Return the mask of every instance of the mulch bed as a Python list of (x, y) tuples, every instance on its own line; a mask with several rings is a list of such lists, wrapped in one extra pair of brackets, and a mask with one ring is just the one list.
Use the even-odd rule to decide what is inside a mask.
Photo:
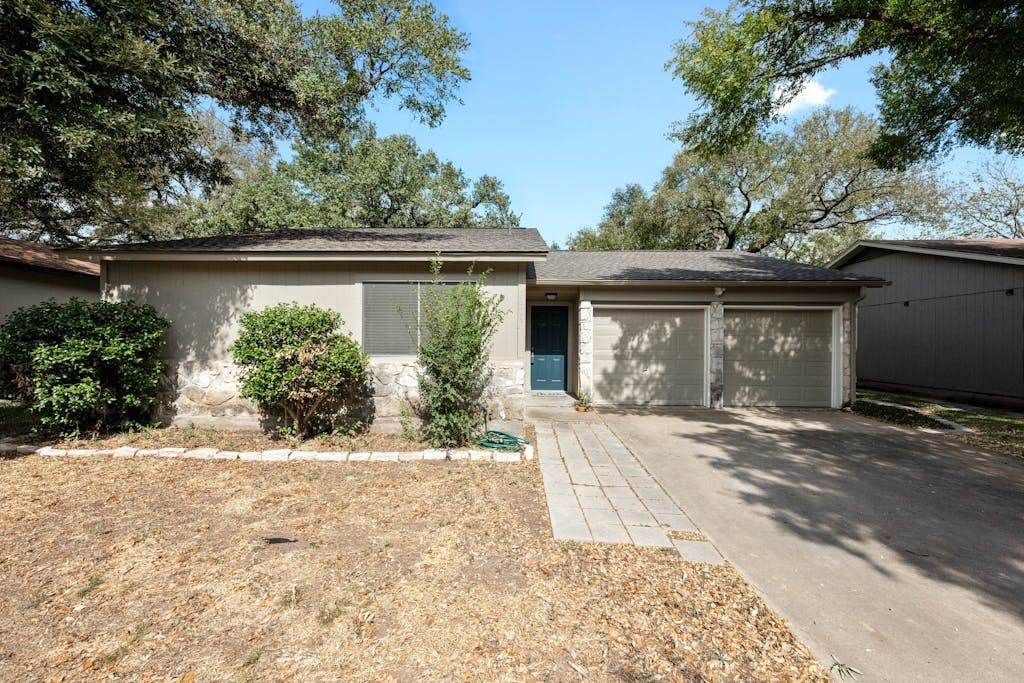
[(477, 463), (261, 463), (25, 456), (0, 462), (0, 680), (250, 680), (254, 681), (571, 680), (799, 680), (828, 681), (828, 676), (790, 631), (731, 567), (685, 563), (675, 551), (552, 541), (537, 462), (515, 467)]

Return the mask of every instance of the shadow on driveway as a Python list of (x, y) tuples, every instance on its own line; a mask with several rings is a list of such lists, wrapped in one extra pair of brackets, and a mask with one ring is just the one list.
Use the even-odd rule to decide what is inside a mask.
[[(908, 638), (915, 627), (925, 633), (936, 624), (949, 626), (959, 648), (967, 646), (973, 628), (979, 655), (987, 660), (1003, 649), (989, 640), (1024, 635), (1024, 460), (983, 451), (949, 436), (927, 434), (836, 411), (798, 410), (689, 410), (603, 410), (604, 418), (734, 563), (750, 572), (771, 600), (775, 580), (786, 602), (805, 600), (811, 633), (821, 626), (816, 610), (834, 609), (878, 636), (864, 645), (866, 651)], [(947, 634), (934, 631), (932, 643), (919, 643), (924, 653), (942, 650)], [(1001, 653), (1021, 664), (1020, 643)], [(898, 654), (913, 664), (913, 648)], [(858, 638), (856, 627), (842, 637)], [(800, 585), (808, 586), (806, 596), (800, 597)], [(839, 600), (831, 606), (810, 603)]]

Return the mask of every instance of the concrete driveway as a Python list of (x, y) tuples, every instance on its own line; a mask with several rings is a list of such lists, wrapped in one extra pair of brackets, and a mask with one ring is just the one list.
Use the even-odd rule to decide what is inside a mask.
[(826, 667), (833, 657), (863, 672), (862, 681), (962, 680), (981, 681), (1019, 681), (1024, 667), (1024, 461), (977, 450), (947, 437), (930, 435), (836, 411), (752, 410), (652, 412), (602, 410), (603, 419), (717, 547), (790, 623)]

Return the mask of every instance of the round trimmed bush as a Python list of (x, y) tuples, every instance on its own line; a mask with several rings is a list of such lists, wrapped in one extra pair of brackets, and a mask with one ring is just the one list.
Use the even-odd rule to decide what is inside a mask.
[(319, 431), (329, 431), (340, 418), (352, 418), (353, 414), (363, 410), (368, 399), (368, 356), (358, 342), (341, 330), (343, 322), (339, 314), (313, 305), (303, 306), (293, 302), (242, 315), (240, 335), (232, 347), (234, 361), (241, 371), (241, 395), (251, 400), (264, 412), (272, 415), (275, 410), (283, 411), (291, 427), (299, 436), (308, 437)]
[(85, 431), (98, 432), (135, 427), (148, 421), (155, 405), (161, 369), (160, 353), (164, 343), (163, 334), (169, 324), (153, 307), (132, 302), (90, 302), (74, 299), (64, 303), (52, 301), (20, 309), (9, 315), (0, 331), (0, 373), (7, 392), (29, 403), (43, 425), (61, 433)]

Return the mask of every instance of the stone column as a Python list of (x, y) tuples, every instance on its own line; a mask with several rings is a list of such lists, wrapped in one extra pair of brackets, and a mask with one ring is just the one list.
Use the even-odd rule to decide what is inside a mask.
[(578, 392), (588, 392), (593, 397), (593, 307), (590, 301), (581, 300), (579, 304), (578, 319)]
[(724, 367), (724, 309), (723, 302), (711, 302), (708, 313), (710, 317), (709, 324), (709, 347), (710, 351), (709, 360), (710, 407), (718, 409), (723, 407)]
[(856, 399), (856, 371), (855, 367), (857, 342), (856, 335), (856, 305), (852, 302), (845, 302), (841, 308), (841, 328), (840, 333), (843, 345), (842, 354), (842, 380), (843, 384), (842, 403), (844, 407), (851, 405)]

